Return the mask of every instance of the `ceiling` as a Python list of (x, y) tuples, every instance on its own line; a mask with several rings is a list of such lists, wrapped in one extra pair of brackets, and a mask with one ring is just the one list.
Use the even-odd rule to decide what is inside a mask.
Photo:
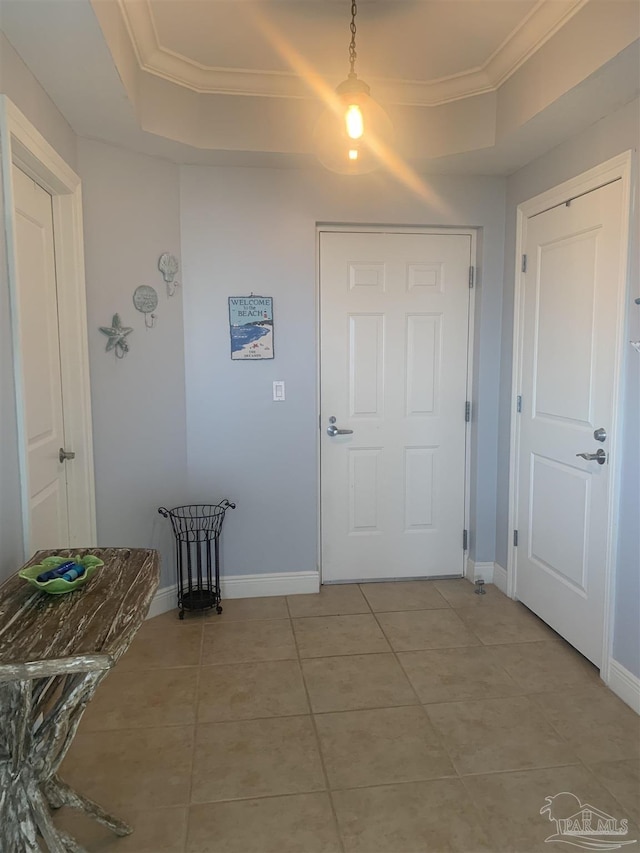
[[(203, 3), (198, 0), (152, 0), (147, 4), (133, 4), (125, 1), (123, 8), (137, 40), (144, 36), (136, 24), (138, 17), (147, 16), (155, 28), (158, 46), (204, 67), (284, 73), (291, 72), (286, 59), (263, 36), (259, 21), (264, 14), (280, 32), (294, 37), (296, 47), (319, 72), (327, 77), (343, 77), (347, 68), (350, 4), (345, 2), (309, 0), (282, 0), (278, 2), (225, 2)], [(421, 81), (453, 75), (484, 64), (525, 20), (535, 6), (535, 0), (489, 0), (480, 4), (471, 0), (424, 2), (361, 2), (357, 18), (358, 64), (363, 76)], [(577, 4), (568, 0), (558, 3), (558, 17), (568, 14)], [(469, 31), (474, 33), (473, 43), (467, 39)]]
[[(200, 0), (120, 0), (119, 6), (141, 67), (199, 92), (306, 98), (314, 89), (291, 66), (294, 50), (314, 72), (334, 86), (347, 76), (350, 11), (349, 0), (216, 0), (207, 3)], [(585, 0), (456, 0), (378, 0), (361, 2), (357, 17), (358, 73), (384, 92), (387, 102), (411, 104), (437, 103), (465, 96), (492, 86), (513, 72), (527, 55), (585, 4)]]
[[(311, 135), (327, 93), (348, 74), (350, 0), (9, 0), (0, 0), (0, 27), (77, 133), (186, 162), (292, 166), (311, 165)], [(396, 154), (419, 170), (506, 174), (634, 97), (640, 87), (640, 5), (634, 0), (359, 0), (357, 18), (357, 71), (389, 113), (396, 129)]]

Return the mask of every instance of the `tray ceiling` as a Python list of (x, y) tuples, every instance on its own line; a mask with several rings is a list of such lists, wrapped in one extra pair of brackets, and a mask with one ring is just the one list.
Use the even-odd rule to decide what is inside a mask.
[[(298, 53), (315, 73), (334, 86), (347, 76), (350, 6), (346, 0), (212, 0), (117, 0), (140, 66), (146, 71), (200, 93), (256, 95), (266, 97), (310, 97), (309, 81), (292, 67), (292, 58)], [(434, 105), (496, 89), (584, 5), (587, 0), (367, 0), (361, 1), (357, 18), (358, 73), (380, 91), (386, 102), (409, 105)]]
[[(311, 134), (323, 107), (322, 90), (332, 90), (348, 73), (350, 0), (27, 0), (0, 0), (0, 28), (78, 134), (188, 163), (293, 167), (315, 166)], [(358, 10), (357, 71), (387, 110), (396, 130), (395, 160), (419, 171), (507, 174), (637, 96), (640, 86), (640, 4), (635, 0), (360, 0)]]

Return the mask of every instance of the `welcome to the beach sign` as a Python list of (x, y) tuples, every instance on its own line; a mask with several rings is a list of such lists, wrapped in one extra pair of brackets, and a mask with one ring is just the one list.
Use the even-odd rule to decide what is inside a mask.
[(268, 359), (274, 358), (273, 334), (273, 301), (271, 297), (257, 296), (239, 296), (229, 297), (229, 311), (231, 350), (231, 360), (245, 360)]

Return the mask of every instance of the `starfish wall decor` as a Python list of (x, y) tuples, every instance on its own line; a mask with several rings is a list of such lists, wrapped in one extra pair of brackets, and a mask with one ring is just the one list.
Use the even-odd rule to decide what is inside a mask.
[(111, 327), (99, 327), (100, 331), (109, 338), (106, 347), (107, 352), (114, 350), (117, 358), (123, 358), (129, 350), (129, 347), (126, 338), (133, 330), (131, 327), (123, 327), (118, 313), (113, 315)]

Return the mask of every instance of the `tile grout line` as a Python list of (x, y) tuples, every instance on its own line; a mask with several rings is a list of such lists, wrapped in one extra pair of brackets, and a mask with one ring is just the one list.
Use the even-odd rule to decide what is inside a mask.
[[(282, 792), (270, 794), (268, 793), (256, 795), (246, 795), (194, 802), (192, 806), (206, 806), (222, 804), (250, 802), (268, 800), (272, 800), (285, 799), (293, 797), (307, 797), (315, 795), (330, 794), (329, 790), (310, 789), (291, 792)], [(157, 811), (155, 809), (146, 811)], [(304, 850), (299, 853), (306, 853)], [(367, 786), (371, 788), (376, 786)]]
[(221, 619), (217, 622), (213, 621), (213, 617), (209, 620), (203, 622), (203, 628), (205, 631), (211, 628), (215, 628), (225, 626), (243, 624), (250, 624), (266, 622), (288, 621), (291, 617), (287, 616), (279, 616), (264, 618), (232, 618), (225, 620)]
[(184, 841), (184, 851), (186, 853), (190, 827), (193, 786), (193, 780), (197, 735), (200, 684), (204, 646), (204, 624), (200, 628), (201, 632), (199, 662), (196, 683), (194, 709), (194, 720), (192, 744), (190, 767), (187, 807), (187, 816)]
[[(341, 786), (326, 791), (318, 790), (308, 790), (270, 794), (243, 796), (198, 802), (192, 805), (202, 806), (242, 802), (249, 802), (261, 800), (271, 800), (302, 796), (308, 796), (316, 794), (322, 794), (341, 793), (351, 791), (360, 791), (399, 786), (406, 786), (436, 783), (443, 781), (456, 781), (456, 775), (434, 777), (387, 782), (383, 782), (363, 785)], [(147, 809), (144, 811), (156, 811), (160, 809)], [(504, 771), (508, 772), (521, 772), (519, 771)], [(306, 853), (306, 851), (300, 851), (300, 853)]]
[(566, 767), (579, 767), (581, 763), (579, 760), (574, 762), (564, 762), (557, 764), (546, 764), (533, 767), (518, 767), (496, 770), (485, 770), (461, 775), (460, 779), (472, 779), (485, 776), (495, 776), (513, 773), (534, 773), (543, 770), (553, 770)]
[(345, 847), (337, 816), (335, 805), (333, 798), (321, 745), (314, 712), (305, 677), (299, 650), (297, 638), (289, 605), (289, 596), (285, 598), (287, 608), (296, 650), (298, 663), (306, 696), (309, 709), (311, 722), (325, 782), (326, 790), (331, 811), (333, 818), (336, 835), (340, 845), (340, 850), (345, 853)]

